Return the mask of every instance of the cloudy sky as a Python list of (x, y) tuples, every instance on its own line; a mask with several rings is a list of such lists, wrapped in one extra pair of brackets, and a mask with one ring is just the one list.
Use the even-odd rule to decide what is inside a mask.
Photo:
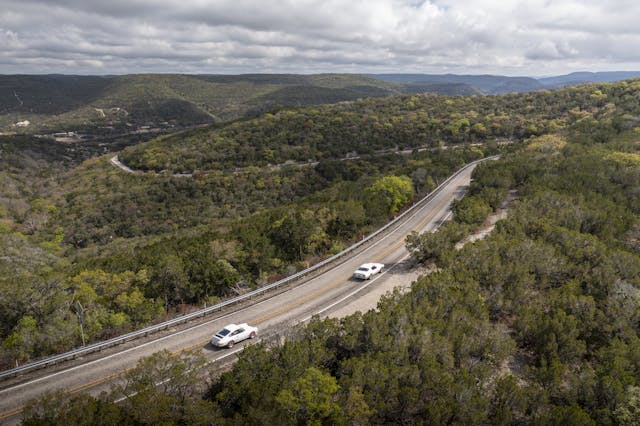
[(640, 70), (640, 2), (635, 0), (218, 0), (2, 0), (0, 7), (0, 74), (30, 73), (101, 74), (148, 73), (205, 73), (209, 74), (349, 72), (360, 73), (458, 73), (544, 76), (579, 71)]

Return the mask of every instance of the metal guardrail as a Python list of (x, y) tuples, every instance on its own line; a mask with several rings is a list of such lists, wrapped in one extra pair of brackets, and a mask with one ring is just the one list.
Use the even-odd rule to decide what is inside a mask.
[(476, 165), (486, 160), (498, 158), (494, 156), (474, 161), (464, 166), (449, 177), (430, 193), (385, 225), (353, 245), (334, 255), (306, 269), (250, 292), (227, 300), (203, 309), (154, 325), (100, 342), (91, 344), (57, 355), (29, 363), (7, 370), (0, 372), (0, 379), (11, 377), (33, 370), (46, 367), (60, 362), (76, 358), (80, 356), (99, 351), (125, 342), (143, 336), (177, 325), (222, 309), (228, 306), (244, 301), (300, 279), (353, 252), (400, 222), (432, 199), (452, 180), (468, 168)]

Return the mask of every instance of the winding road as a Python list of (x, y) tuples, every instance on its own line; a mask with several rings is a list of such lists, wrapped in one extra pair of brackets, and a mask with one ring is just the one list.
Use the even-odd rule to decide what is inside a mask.
[[(69, 393), (86, 392), (95, 395), (110, 388), (126, 370), (134, 367), (140, 358), (164, 349), (176, 352), (187, 349), (200, 349), (209, 361), (232, 361), (249, 341), (235, 346), (230, 350), (215, 349), (208, 343), (211, 335), (226, 324), (246, 322), (259, 327), (261, 338), (283, 336), (291, 326), (307, 321), (314, 315), (347, 315), (358, 310), (363, 311), (374, 308), (380, 295), (399, 284), (407, 285), (410, 278), (407, 274), (407, 253), (404, 243), (406, 235), (413, 231), (433, 231), (448, 217), (451, 200), (461, 198), (470, 182), (473, 165), (468, 167), (449, 182), (438, 194), (390, 231), (362, 250), (326, 271), (271, 297), (209, 317), (196, 324), (187, 324), (182, 328), (151, 336), (143, 341), (136, 341), (72, 362), (26, 374), (0, 383), (0, 423), (15, 424), (20, 421), (20, 414), (26, 402), (46, 391), (64, 390)], [(363, 262), (380, 262), (386, 265), (385, 269), (372, 280), (361, 282), (350, 277), (354, 270)]]

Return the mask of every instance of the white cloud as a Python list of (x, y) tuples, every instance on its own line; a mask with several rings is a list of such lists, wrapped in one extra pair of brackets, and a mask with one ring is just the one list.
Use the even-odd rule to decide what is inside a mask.
[(636, 22), (640, 12), (640, 4), (629, 0), (598, 1), (586, 0), (431, 0), (260, 0), (4, 0), (0, 15), (0, 73), (89, 73), (184, 72), (193, 73), (312, 72), (464, 72), (518, 75), (559, 73), (577, 70), (640, 69), (640, 56), (634, 47), (640, 42), (640, 27)]

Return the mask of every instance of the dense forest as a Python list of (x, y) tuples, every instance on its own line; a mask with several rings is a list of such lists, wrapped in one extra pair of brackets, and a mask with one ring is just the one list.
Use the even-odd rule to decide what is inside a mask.
[(545, 91), (499, 96), (447, 97), (432, 94), (399, 96), (381, 99), (376, 98), (310, 108), (288, 109), (247, 121), (238, 121), (217, 129), (199, 129), (158, 138), (126, 149), (120, 153), (120, 158), (134, 169), (159, 172), (204, 174), (214, 170), (236, 170), (252, 166), (279, 165), (291, 162), (304, 163), (351, 158), (392, 151), (436, 148), (442, 145), (483, 143), (488, 140), (514, 141), (527, 137), (555, 132), (578, 123), (583, 127), (594, 126), (593, 131), (598, 132), (596, 121), (602, 118), (618, 132), (635, 123), (633, 114), (637, 109), (637, 100), (633, 95), (638, 82), (613, 85), (572, 87), (554, 91)]
[(266, 114), (254, 120), (236, 122), (218, 129), (199, 129), (160, 138), (125, 149), (119, 156), (125, 163), (135, 169), (147, 171), (182, 173), (205, 173), (210, 170), (231, 170), (251, 166), (277, 165), (293, 162), (303, 163), (350, 158), (390, 151), (435, 148), (443, 145), (484, 142), (488, 139), (516, 140), (525, 137), (554, 131), (575, 120), (582, 108), (591, 109), (590, 90), (582, 88), (551, 92), (539, 92), (521, 95), (470, 97), (446, 97), (434, 95), (410, 95), (299, 109), (288, 109), (272, 114)]
[(112, 76), (61, 75), (0, 75), (0, 132), (15, 132), (25, 134), (63, 132), (70, 131), (105, 135), (114, 132), (130, 132), (144, 126), (169, 130), (196, 125), (256, 116), (283, 106), (288, 107), (332, 103), (401, 94), (431, 93), (466, 96), (526, 92), (594, 82), (611, 82), (639, 77), (639, 72), (614, 72), (610, 73), (580, 73), (536, 79), (532, 78), (483, 75), (374, 74), (370, 75), (346, 74), (320, 74), (310, 75), (276, 74), (214, 75), (147, 74)]
[[(100, 397), (48, 395), (32, 403), (25, 412), (25, 424), (75, 424), (81, 412), (81, 423), (258, 424), (480, 424), (635, 425), (640, 421), (640, 197), (640, 127), (619, 131), (611, 115), (568, 126), (561, 133), (530, 137), (510, 153), (476, 168), (468, 195), (454, 205), (455, 219), (434, 234), (411, 235), (406, 241), (415, 262), (435, 264), (436, 271), (415, 281), (408, 292), (395, 291), (381, 300), (376, 310), (339, 319), (316, 319), (288, 335), (285, 343), (265, 342), (247, 347), (231, 370), (213, 377), (205, 392), (195, 384), (203, 383), (193, 368), (204, 361), (195, 353), (172, 355), (164, 351), (146, 359), (127, 374), (125, 384)], [(507, 215), (486, 238), (456, 249), (455, 244), (481, 223), (509, 194), (513, 198)], [(628, 115), (625, 120), (637, 120), (638, 115)], [(129, 395), (122, 404), (113, 401)]]
[[(231, 424), (242, 422), (253, 424), (347, 423), (522, 424), (637, 424), (640, 369), (640, 255), (638, 214), (640, 210), (640, 132), (634, 131), (606, 143), (594, 143), (588, 134), (532, 138), (524, 151), (478, 167), (468, 200), (453, 224), (434, 235), (414, 236), (409, 239), (416, 261), (436, 262), (439, 271), (418, 279), (407, 294), (393, 293), (379, 303), (377, 310), (339, 320), (317, 320), (301, 330), (299, 337), (277, 347), (252, 347), (245, 351), (237, 365), (210, 388), (206, 398), (215, 413)], [(462, 234), (454, 229), (478, 224), (471, 211), (489, 210), (494, 193), (515, 190), (518, 199), (491, 235), (456, 252), (454, 245)], [(439, 249), (431, 251), (435, 241)]]
[(381, 97), (404, 93), (421, 93), (426, 92), (467, 95), (480, 93), (471, 86), (458, 84), (393, 83), (355, 74), (279, 75), (204, 75), (143, 74), (115, 76), (30, 75), (0, 75), (0, 131), (30, 134), (74, 131), (89, 134), (109, 134), (115, 132), (132, 132), (142, 127), (161, 128), (166, 130), (251, 117), (284, 106), (297, 106), (339, 102), (371, 97)]
[[(545, 156), (551, 147), (603, 145), (614, 136), (629, 132), (638, 124), (640, 82), (573, 87), (556, 91), (504, 96), (453, 97), (419, 95), (363, 100), (339, 105), (289, 109), (254, 119), (168, 136), (124, 150), (122, 160), (149, 173), (128, 174), (108, 164), (108, 157), (95, 157), (78, 164), (85, 156), (69, 146), (23, 137), (2, 137), (2, 150), (10, 155), (1, 175), (0, 243), (5, 254), (0, 261), (1, 274), (0, 327), (0, 363), (5, 367), (80, 345), (83, 338), (93, 342), (266, 283), (334, 253), (389, 219), (404, 205), (429, 192), (440, 181), (465, 163), (495, 152), (517, 150), (522, 139), (541, 146), (536, 155)], [(445, 228), (450, 239), (461, 234), (499, 204), (507, 190), (526, 182), (518, 175), (517, 185), (495, 185), (477, 191), (454, 207), (462, 226)], [(435, 255), (438, 261), (451, 261), (454, 253), (446, 243)], [(547, 175), (535, 173), (526, 183), (531, 186)], [(172, 172), (196, 171), (191, 177), (172, 176)], [(622, 161), (634, 161), (619, 153), (610, 154)], [(421, 260), (431, 259), (433, 253), (422, 253)], [(83, 323), (84, 336), (80, 335), (78, 324)], [(412, 244), (422, 247), (418, 237)]]
[(293, 165), (275, 169), (253, 167), (238, 173), (217, 173), (202, 178), (178, 178), (167, 175), (130, 175), (110, 165), (107, 157), (94, 158), (77, 165), (82, 155), (65, 146), (37, 139), (4, 137), (0, 142), (5, 152), (12, 153), (3, 178), (2, 209), (0, 243), (4, 256), (0, 261), (2, 294), (0, 312), (2, 317), (0, 359), (5, 366), (75, 347), (83, 341), (77, 325), (82, 321), (85, 340), (90, 341), (106, 338), (223, 298), (269, 282), (337, 252), (389, 219), (399, 208), (425, 194), (463, 164), (484, 156), (483, 150), (472, 146), (402, 155), (393, 153), (347, 161), (327, 161), (309, 168)]

